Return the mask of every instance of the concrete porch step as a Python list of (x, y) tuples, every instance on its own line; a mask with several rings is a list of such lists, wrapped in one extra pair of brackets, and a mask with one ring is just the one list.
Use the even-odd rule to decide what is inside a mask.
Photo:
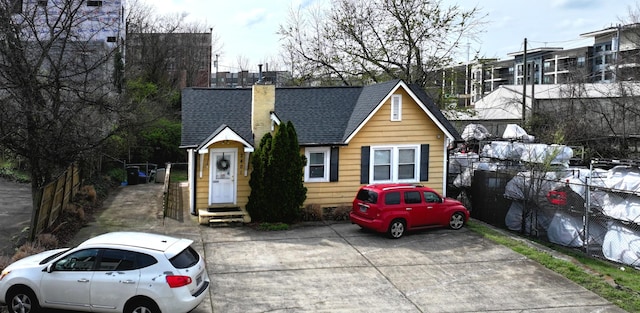
[(211, 218), (210, 220), (209, 218), (209, 223), (244, 223), (244, 218)]
[(248, 213), (238, 207), (218, 207), (220, 208), (215, 208), (199, 209), (198, 214), (199, 224), (203, 225), (207, 225), (211, 223), (236, 223), (234, 222), (246, 223), (250, 222), (250, 218)]
[(203, 214), (202, 215), (210, 217), (214, 217), (233, 216), (243, 216), (247, 213), (245, 213), (241, 211), (221, 211), (219, 212), (203, 212)]

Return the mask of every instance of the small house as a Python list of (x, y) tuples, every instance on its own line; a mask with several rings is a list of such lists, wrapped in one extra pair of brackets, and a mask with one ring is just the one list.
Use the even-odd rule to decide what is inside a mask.
[(316, 205), (324, 208), (350, 205), (359, 187), (364, 184), (396, 182), (420, 183), (446, 194), (447, 151), (453, 142), (460, 139), (459, 134), (422, 89), (398, 79), (368, 86), (350, 87), (292, 87), (280, 88), (267, 84), (256, 84), (250, 89), (185, 88), (182, 95), (182, 137), (181, 148), (187, 149), (189, 169), (189, 202), (191, 213), (199, 216), (202, 223), (217, 221), (251, 221), (245, 209), (250, 192), (249, 183), (252, 153), (266, 133), (275, 131), (280, 123), (291, 121), (297, 131), (300, 153), (306, 155), (307, 163), (304, 169), (304, 183), (307, 189), (307, 197), (304, 205)]

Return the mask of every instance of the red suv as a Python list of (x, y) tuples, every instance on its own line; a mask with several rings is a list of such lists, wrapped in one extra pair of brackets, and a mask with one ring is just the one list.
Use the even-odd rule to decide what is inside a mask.
[(361, 187), (353, 201), (350, 217), (351, 222), (365, 228), (387, 233), (392, 238), (400, 238), (406, 231), (436, 227), (449, 227), (456, 230), (462, 228), (469, 217), (469, 212), (459, 201), (441, 196), (433, 189), (419, 185), (393, 183), (395, 184), (375, 184)]

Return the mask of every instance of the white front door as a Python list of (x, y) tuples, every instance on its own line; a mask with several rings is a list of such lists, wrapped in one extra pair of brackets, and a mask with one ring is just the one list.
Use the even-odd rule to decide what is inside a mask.
[(211, 149), (210, 180), (209, 204), (223, 204), (227, 203), (231, 204), (235, 204), (236, 194), (236, 179), (235, 179), (237, 171), (237, 149)]

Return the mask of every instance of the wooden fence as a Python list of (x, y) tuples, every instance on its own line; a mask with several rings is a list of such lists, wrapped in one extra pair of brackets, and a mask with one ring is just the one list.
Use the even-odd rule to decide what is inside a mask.
[(53, 224), (76, 194), (80, 188), (80, 170), (77, 164), (71, 164), (69, 168), (54, 181), (48, 184), (38, 191), (36, 199), (40, 199), (38, 209), (33, 212), (31, 225), (30, 240), (32, 240), (38, 235), (49, 228)]

